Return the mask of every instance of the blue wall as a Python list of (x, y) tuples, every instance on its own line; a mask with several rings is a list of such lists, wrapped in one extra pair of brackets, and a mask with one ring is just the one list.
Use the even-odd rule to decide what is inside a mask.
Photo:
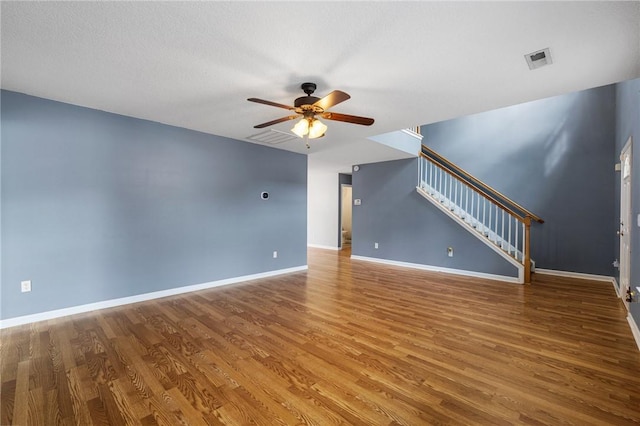
[[(2, 319), (183, 286), (306, 265), (306, 198), (307, 156), (156, 123), (46, 100), (12, 92), (2, 91), (1, 215), (2, 227)], [(32, 293), (20, 293), (20, 280), (32, 279)], [(260, 191), (269, 191), (271, 196), (267, 202), (260, 199)], [(274, 250), (278, 251), (278, 259), (271, 257)]]
[(616, 86), (605, 86), (424, 126), (422, 127), (423, 143), (483, 181), (543, 218), (545, 223), (532, 226), (532, 257), (540, 268), (613, 276), (614, 272), (616, 217), (615, 179), (620, 177), (614, 173), (615, 119)]
[[(353, 199), (361, 199), (361, 206), (353, 205), (352, 242), (352, 251), (353, 255), (498, 275), (517, 277), (517, 269), (417, 193), (418, 159), (407, 159), (360, 165), (360, 169), (352, 175)], [(447, 247), (454, 247), (454, 257), (447, 257)], [(374, 242), (379, 242), (379, 249), (374, 248)]]

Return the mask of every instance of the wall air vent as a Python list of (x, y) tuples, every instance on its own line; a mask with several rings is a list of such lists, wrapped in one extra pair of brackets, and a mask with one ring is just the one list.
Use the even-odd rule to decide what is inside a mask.
[(249, 141), (262, 143), (264, 144), (275, 145), (294, 140), (299, 140), (300, 138), (296, 136), (289, 132), (285, 132), (273, 129), (271, 129), (255, 134), (246, 138)]
[(527, 63), (530, 69), (533, 70), (541, 67), (552, 64), (552, 60), (549, 48), (547, 48), (537, 51), (524, 55)]

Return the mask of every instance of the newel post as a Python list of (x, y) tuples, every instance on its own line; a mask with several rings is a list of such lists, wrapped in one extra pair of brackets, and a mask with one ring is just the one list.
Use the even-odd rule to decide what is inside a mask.
[(531, 265), (530, 242), (530, 238), (531, 218), (528, 214), (524, 219), (525, 228), (524, 243), (524, 278), (525, 284), (531, 284)]

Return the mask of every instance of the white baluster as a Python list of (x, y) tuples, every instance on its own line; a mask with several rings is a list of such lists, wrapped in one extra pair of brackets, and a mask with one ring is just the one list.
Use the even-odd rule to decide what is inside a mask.
[(480, 226), (480, 197), (479, 193), (476, 192), (476, 217), (475, 215), (476, 221), (476, 227), (478, 231), (478, 232), (482, 232), (482, 228)]
[(524, 264), (525, 259), (524, 258), (524, 249), (526, 242), (525, 244), (526, 230), (525, 224), (526, 223), (522, 222), (522, 247), (521, 251), (522, 255), (522, 263)]
[[(491, 223), (491, 213), (493, 209), (491, 208), (493, 207), (491, 201), (489, 201), (489, 234), (487, 235), (489, 238), (490, 241), (491, 239), (491, 232), (493, 229)], [(496, 234), (494, 231), (493, 236), (493, 238), (496, 238)]]
[(495, 209), (494, 223), (492, 224), (490, 220), (490, 224), (492, 231), (493, 229), (494, 238), (494, 242), (497, 246), (499, 237), (498, 224), (498, 216), (497, 205), (496, 205), (492, 203), (494, 202), (490, 201), (489, 202), (490, 209)]
[(465, 214), (465, 218), (468, 222), (468, 216), (469, 216), (468, 212), (469, 204), (469, 188), (466, 184), (465, 186), (465, 209), (464, 207)]
[(447, 197), (448, 199), (447, 193), (448, 181), (449, 177), (447, 172), (445, 171), (447, 170), (443, 170), (443, 174), (444, 180), (443, 179), (444, 184), (443, 193), (443, 202), (446, 202)]
[(429, 172), (429, 181), (430, 193), (432, 196), (435, 192), (434, 183), (434, 167), (435, 167), (430, 161), (429, 164), (430, 165)]
[(504, 239), (505, 225), (504, 220), (505, 222), (505, 212), (506, 211), (502, 210), (501, 233), (501, 248), (504, 249)]
[(456, 178), (454, 188), (454, 205), (452, 210), (453, 210), (455, 214), (455, 209), (458, 204), (458, 181)]
[(515, 248), (516, 252), (516, 260), (518, 260), (518, 249), (519, 251), (518, 244), (518, 234), (520, 234), (520, 232), (518, 232), (518, 222), (516, 219), (515, 223), (516, 233), (516, 242), (513, 247)]
[(447, 207), (450, 207), (453, 194), (452, 191), (452, 184), (453, 182), (451, 173), (447, 171), (448, 183), (449, 192), (448, 193), (447, 200), (448, 202)]
[(508, 223), (508, 254), (511, 255), (511, 251), (512, 247), (511, 242), (511, 230), (512, 218), (513, 218), (511, 214), (509, 214), (508, 217), (509, 222)]
[(449, 202), (449, 208), (451, 208), (451, 204), (453, 197), (453, 177), (450, 172), (449, 174), (448, 172), (449, 182), (449, 194), (448, 198)]
[(430, 185), (430, 181), (429, 176), (431, 168), (431, 163), (427, 161), (424, 165), (425, 170), (424, 171), (424, 177), (425, 185), (424, 189), (427, 190), (429, 189)]
[(442, 196), (441, 201), (442, 202), (444, 203), (447, 197), (446, 192), (447, 192), (447, 188), (448, 176), (446, 172), (447, 171), (442, 170), (443, 186)]
[(447, 191), (449, 184), (450, 177), (446, 170), (444, 170), (445, 181), (444, 192), (444, 199), (446, 205), (446, 199), (447, 201), (449, 197)]
[(495, 243), (498, 244), (498, 240), (500, 237), (498, 227), (498, 215), (499, 217), (498, 205), (496, 204), (494, 205), (495, 209), (495, 223), (494, 227)]
[(427, 160), (424, 165), (425, 169), (425, 173), (424, 171), (425, 177), (425, 182), (428, 186), (429, 182), (429, 173), (431, 165), (431, 163)]
[(473, 189), (471, 192), (471, 205), (470, 214), (473, 220), (474, 219), (476, 218), (476, 215), (474, 215), (474, 208), (475, 192)]
[(488, 233), (486, 223), (487, 223), (485, 219), (486, 219), (486, 198), (483, 197), (482, 200), (483, 207), (482, 222), (482, 226), (483, 235)]

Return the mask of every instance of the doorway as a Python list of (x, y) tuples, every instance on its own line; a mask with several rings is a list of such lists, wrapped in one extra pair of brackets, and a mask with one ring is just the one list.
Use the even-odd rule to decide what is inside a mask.
[[(620, 228), (618, 233), (620, 240), (620, 263), (619, 267), (620, 277), (620, 295), (626, 301), (626, 295), (630, 285), (630, 261), (631, 257), (630, 248), (631, 210), (632, 155), (632, 140), (630, 136), (621, 152), (620, 161), (621, 159), (621, 180), (620, 211)], [(629, 306), (625, 301), (625, 305)]]
[(340, 248), (351, 247), (352, 228), (352, 186), (347, 184), (341, 184), (341, 215), (340, 222), (341, 224), (340, 231), (341, 229)]

